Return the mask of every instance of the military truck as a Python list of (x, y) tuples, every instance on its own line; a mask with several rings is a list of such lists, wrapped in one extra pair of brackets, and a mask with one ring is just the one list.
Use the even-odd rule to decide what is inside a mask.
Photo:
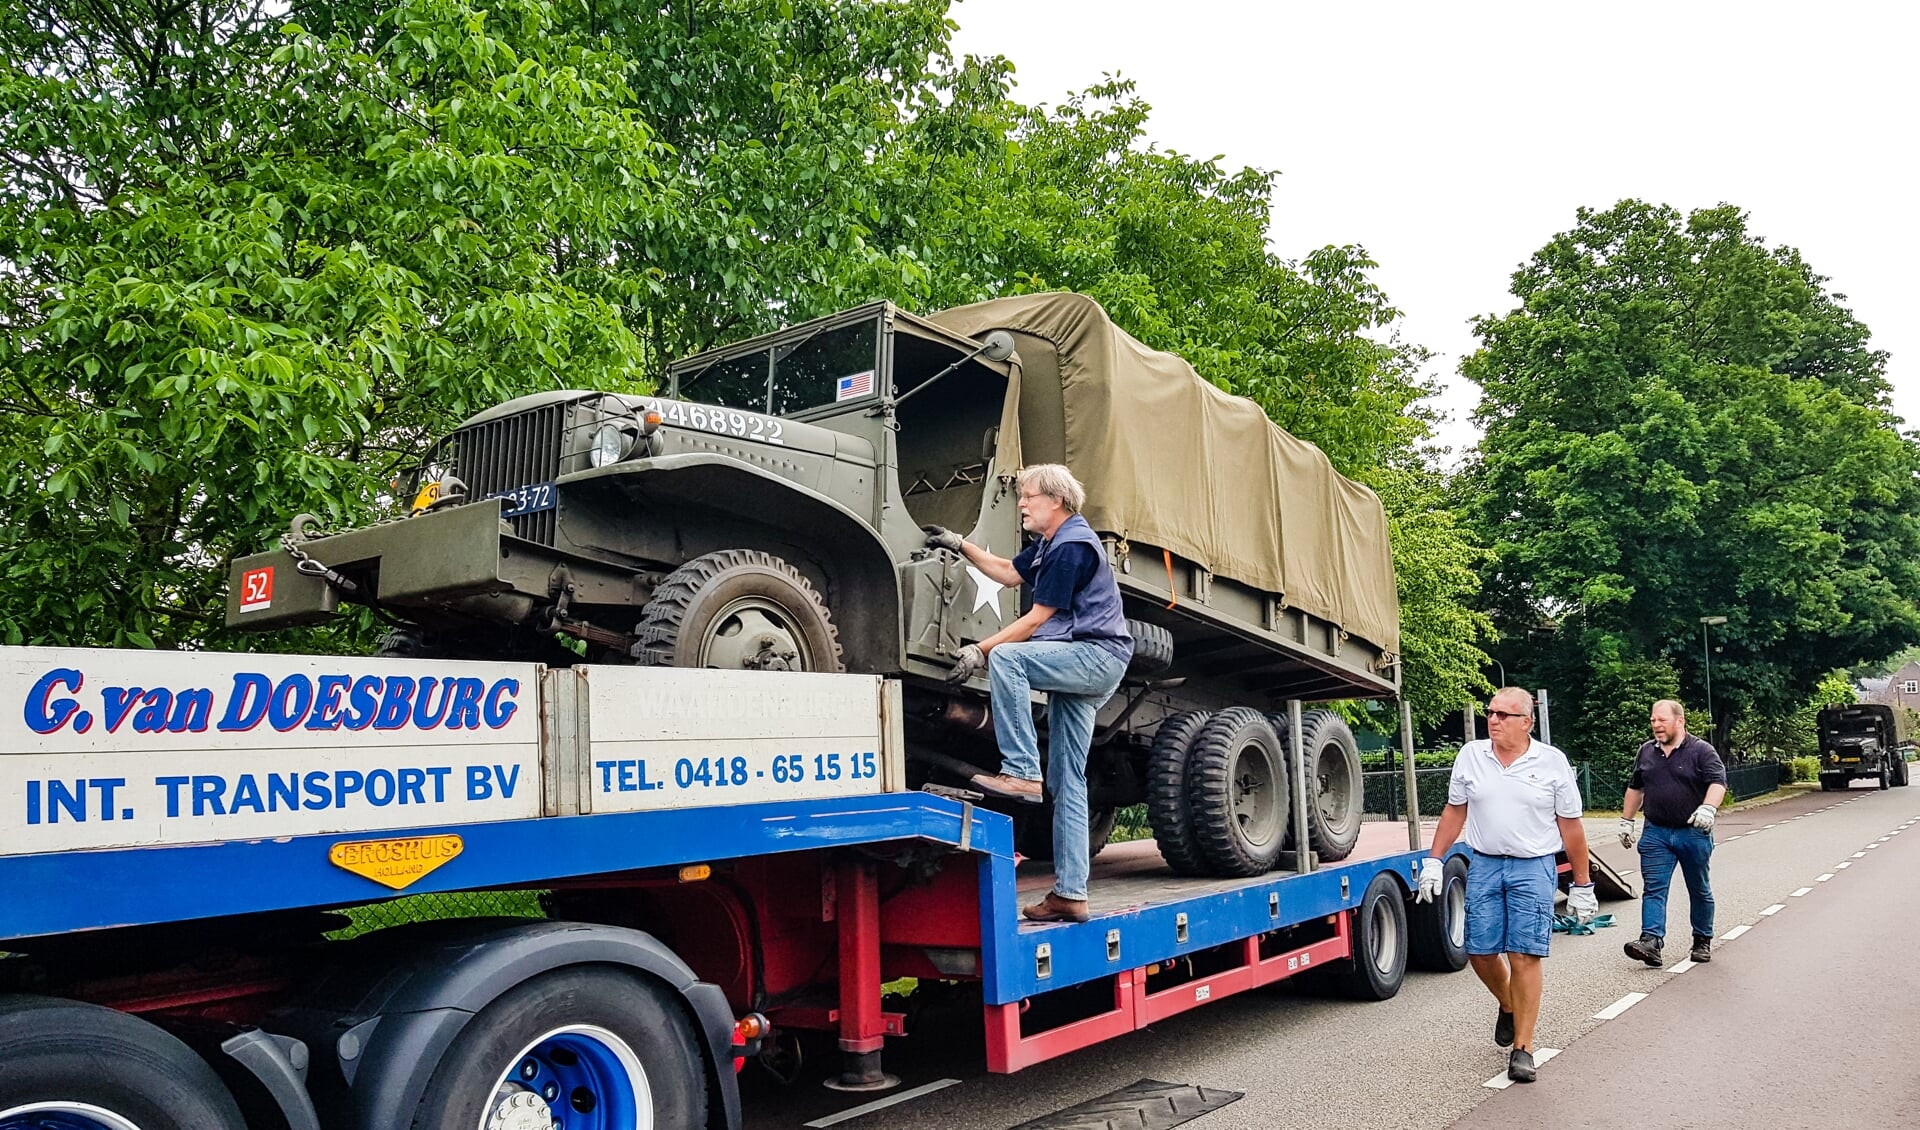
[[(374, 606), (402, 623), (382, 652), (419, 657), (614, 662), (705, 668), (879, 673), (904, 679), (908, 748), (917, 780), (951, 785), (998, 763), (983, 678), (957, 689), (944, 682), (956, 651), (1017, 617), (1028, 594), (1003, 588), (955, 554), (927, 548), (922, 525), (941, 524), (1008, 558), (1022, 546), (1012, 477), (1026, 463), (1065, 462), (1088, 487), (1087, 519), (1106, 544), (1137, 642), (1127, 682), (1101, 716), (1088, 769), (1096, 851), (1120, 807), (1144, 801), (1163, 856), (1180, 873), (1256, 874), (1293, 845), (1284, 703), (1393, 696), (1398, 688), (1398, 607), (1383, 510), (1371, 491), (1336, 474), (1321, 451), (1274, 426), (1255, 403), (1217, 390), (1177, 357), (1142, 346), (1084, 295), (1048, 294), (996, 300), (922, 317), (878, 301), (673, 363), (658, 395), (558, 390), (522, 397), (478, 414), (426, 450), (404, 516), (324, 537), (299, 518), (279, 548), (234, 562), (227, 622), (262, 629), (324, 620), (347, 601)], [(1320, 708), (1303, 714), (1310, 849), (1331, 861), (1352, 851), (1362, 815), (1358, 748), (1340, 715)], [(1020, 845), (1031, 856), (1049, 855), (1048, 818), (1027, 810)]]
[(1903, 710), (1880, 704), (1829, 705), (1818, 712), (1816, 720), (1820, 761), (1819, 780), (1823, 791), (1848, 788), (1855, 778), (1876, 779), (1880, 788), (1909, 785), (1910, 768), (1907, 758), (1914, 746)]

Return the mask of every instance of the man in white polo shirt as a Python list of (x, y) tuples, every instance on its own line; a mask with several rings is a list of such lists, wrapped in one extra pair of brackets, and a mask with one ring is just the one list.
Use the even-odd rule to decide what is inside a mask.
[(1568, 908), (1584, 923), (1597, 913), (1577, 782), (1563, 752), (1531, 737), (1532, 697), (1522, 688), (1508, 687), (1496, 692), (1486, 712), (1491, 739), (1466, 742), (1455, 760), (1447, 804), (1440, 817), (1428, 860), (1423, 860), (1418, 901), (1430, 901), (1442, 889), (1444, 856), (1462, 832), (1469, 851), (1466, 897), (1466, 947), (1472, 967), (1498, 1001), (1495, 1043), (1511, 1047), (1508, 1078), (1526, 1084), (1536, 1078), (1534, 1032), (1542, 994), (1542, 960), (1549, 954), (1557, 872), (1555, 855), (1564, 845), (1574, 873)]

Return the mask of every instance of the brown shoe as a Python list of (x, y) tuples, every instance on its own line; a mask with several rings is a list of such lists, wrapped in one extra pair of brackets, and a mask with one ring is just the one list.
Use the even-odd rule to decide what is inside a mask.
[(1041, 781), (1021, 778), (1005, 774), (982, 774), (970, 777), (970, 785), (989, 796), (1035, 804), (1043, 803), (1044, 789)]
[(1023, 908), (1022, 915), (1029, 920), (1039, 922), (1086, 922), (1090, 920), (1089, 903), (1084, 900), (1069, 900), (1050, 891), (1040, 902)]

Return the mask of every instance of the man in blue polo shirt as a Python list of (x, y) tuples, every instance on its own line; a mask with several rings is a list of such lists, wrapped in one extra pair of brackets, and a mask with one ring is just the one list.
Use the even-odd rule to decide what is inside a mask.
[(1118, 589), (1099, 538), (1080, 514), (1086, 490), (1064, 465), (1044, 464), (1024, 468), (1016, 478), (1022, 529), (1038, 537), (1011, 560), (997, 556), (941, 527), (926, 527), (929, 545), (957, 552), (995, 582), (1010, 586), (1030, 584), (1034, 601), (1029, 611), (994, 635), (958, 650), (949, 682), (964, 682), (986, 667), (989, 678), (994, 729), (1003, 760), (1001, 773), (975, 775), (971, 784), (989, 795), (1030, 803), (1044, 800), (1038, 741), (1030, 705), (1033, 690), (1048, 692), (1048, 776), (1053, 795), (1054, 887), (1041, 902), (1023, 909), (1024, 916), (1035, 921), (1086, 921), (1089, 856), (1086, 766), (1096, 715), (1117, 689), (1133, 652)]
[(1556, 854), (1564, 846), (1574, 872), (1568, 907), (1581, 922), (1590, 921), (1599, 907), (1590, 878), (1581, 799), (1569, 762), (1559, 749), (1532, 739), (1533, 703), (1525, 689), (1507, 686), (1496, 693), (1486, 710), (1490, 739), (1467, 742), (1456, 757), (1447, 802), (1436, 829), (1430, 857), (1422, 861), (1418, 901), (1431, 901), (1442, 889), (1444, 856), (1462, 832), (1469, 852), (1466, 898), (1466, 946), (1471, 966), (1498, 1002), (1494, 1042), (1511, 1048), (1507, 1077), (1522, 1084), (1535, 1081), (1534, 1039), (1543, 986), (1542, 960), (1549, 954), (1557, 877)]
[(1662, 965), (1668, 898), (1673, 872), (1678, 866), (1688, 887), (1692, 933), (1691, 961), (1710, 962), (1714, 923), (1714, 901), (1709, 882), (1709, 867), (1717, 809), (1726, 792), (1726, 773), (1720, 757), (1712, 745), (1687, 732), (1683, 707), (1675, 700), (1661, 700), (1652, 706), (1650, 724), (1654, 737), (1640, 747), (1625, 797), (1620, 824), (1622, 846), (1635, 846), (1634, 816), (1644, 808), (1647, 823), (1638, 845), (1644, 884), (1641, 937), (1624, 945), (1626, 955), (1656, 968)]

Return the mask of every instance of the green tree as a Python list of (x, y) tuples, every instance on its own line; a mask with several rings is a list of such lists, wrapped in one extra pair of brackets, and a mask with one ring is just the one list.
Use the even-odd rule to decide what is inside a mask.
[(1669, 667), (1695, 700), (1705, 698), (1700, 616), (1729, 617), (1712, 631), (1714, 732), (1724, 749), (1730, 721), (1749, 711), (1775, 715), (1798, 707), (1828, 670), (1890, 654), (1920, 638), (1920, 451), (1890, 414), (1883, 356), (1870, 348), (1867, 331), (1795, 250), (1765, 246), (1732, 206), (1692, 214), (1629, 200), (1603, 212), (1585, 210), (1514, 275), (1515, 311), (1475, 322), (1482, 346), (1462, 367), (1483, 390), (1478, 418), (1487, 431), (1463, 481), (1468, 521), (1497, 551), (1487, 575), (1488, 606), (1503, 631), (1520, 642), (1507, 655), (1517, 668), (1550, 677), (1582, 711), (1568, 728), (1582, 752), (1602, 753), (1618, 741), (1607, 713), (1667, 683), (1654, 669)]

